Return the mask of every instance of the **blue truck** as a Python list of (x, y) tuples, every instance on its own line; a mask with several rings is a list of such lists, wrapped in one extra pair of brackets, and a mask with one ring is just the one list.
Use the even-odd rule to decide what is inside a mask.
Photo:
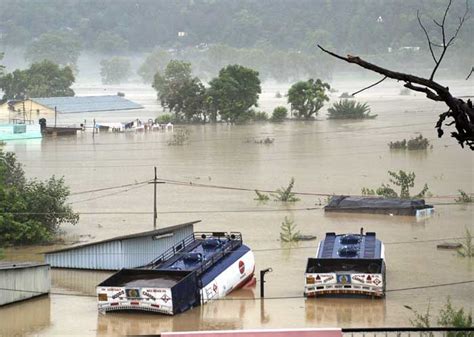
[(225, 296), (232, 291), (241, 287), (254, 279), (255, 262), (253, 253), (250, 248), (243, 244), (241, 233), (234, 232), (228, 233), (214, 232), (212, 233), (195, 233), (174, 246), (145, 266), (134, 269), (123, 269), (113, 275), (97, 286), (98, 310), (102, 312), (121, 310), (140, 310), (172, 315), (183, 312), (191, 308)]
[(324, 239), (319, 243), (316, 256), (308, 259), (306, 268), (304, 294), (307, 298), (331, 294), (342, 294), (365, 295), (373, 297), (384, 297), (386, 288), (386, 269), (383, 243), (376, 238), (376, 233), (372, 232), (363, 233), (362, 228), (359, 234), (338, 234), (331, 232), (327, 233)]

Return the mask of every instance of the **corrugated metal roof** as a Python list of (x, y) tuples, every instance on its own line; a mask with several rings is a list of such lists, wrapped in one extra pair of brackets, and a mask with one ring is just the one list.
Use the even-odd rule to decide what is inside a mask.
[(56, 108), (58, 112), (63, 113), (95, 112), (100, 111), (128, 110), (135, 109), (142, 109), (143, 106), (131, 101), (117, 95), (109, 95), (105, 96), (86, 96), (64, 97), (33, 98), (31, 100), (39, 104), (52, 109)]
[(127, 235), (115, 237), (108, 239), (84, 244), (45, 252), (45, 254), (55, 253), (72, 250), (76, 249), (105, 243), (114, 241), (118, 241), (136, 238), (148, 236), (153, 235), (159, 235), (171, 232), (190, 225), (193, 225), (200, 222), (202, 220), (198, 220), (189, 222), (173, 226), (171, 226), (154, 230)]
[(15, 269), (29, 268), (41, 266), (47, 266), (50, 264), (35, 262), (19, 262), (7, 261), (3, 261), (1, 262), (0, 263), (0, 270)]

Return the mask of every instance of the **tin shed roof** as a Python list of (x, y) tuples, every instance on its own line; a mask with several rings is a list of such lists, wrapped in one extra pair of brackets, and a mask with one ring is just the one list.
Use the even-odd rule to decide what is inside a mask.
[(0, 270), (19, 269), (30, 268), (42, 266), (48, 266), (50, 265), (46, 263), (34, 262), (28, 262), (8, 261), (4, 261), (0, 262)]
[(39, 104), (52, 109), (56, 108), (59, 113), (71, 113), (90, 112), (107, 111), (124, 110), (139, 109), (143, 109), (143, 106), (117, 95), (109, 95), (105, 96), (86, 96), (64, 97), (31, 98), (31, 100)]
[(48, 254), (62, 252), (76, 249), (95, 245), (109, 242), (114, 241), (119, 241), (136, 238), (150, 236), (159, 235), (169, 233), (187, 226), (193, 225), (200, 222), (202, 220), (197, 220), (195, 221), (189, 222), (177, 225), (171, 226), (149, 231), (136, 233), (122, 236), (114, 237), (109, 239), (93, 242), (83, 244), (55, 250), (44, 252), (44, 254)]

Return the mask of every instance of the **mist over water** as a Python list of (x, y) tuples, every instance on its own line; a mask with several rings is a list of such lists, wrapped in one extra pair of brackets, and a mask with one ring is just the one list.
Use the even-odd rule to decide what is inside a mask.
[[(437, 139), (434, 126), (437, 116), (445, 108), (419, 95), (400, 96), (398, 83), (389, 82), (361, 94), (357, 100), (369, 103), (377, 119), (360, 121), (342, 121), (326, 120), (324, 107), (316, 121), (254, 124), (248, 125), (200, 125), (186, 126), (191, 132), (189, 143), (183, 146), (168, 146), (171, 132), (83, 134), (73, 137), (11, 142), (4, 149), (16, 153), (28, 176), (42, 179), (52, 175), (63, 176), (73, 193), (151, 179), (155, 165), (161, 178), (190, 182), (188, 186), (164, 184), (158, 186), (158, 226), (162, 227), (199, 219), (195, 229), (199, 231), (242, 231), (244, 242), (255, 251), (257, 271), (271, 266), (274, 272), (266, 275), (266, 299), (260, 302), (258, 287), (236, 291), (224, 300), (208, 304), (173, 317), (139, 313), (119, 313), (97, 314), (95, 286), (108, 276), (108, 272), (52, 270), (52, 295), (0, 309), (0, 334), (39, 335), (79, 335), (140, 334), (174, 330), (275, 328), (288, 327), (328, 327), (410, 326), (411, 313), (404, 304), (423, 312), (429, 304), (436, 313), (449, 296), (454, 304), (472, 311), (474, 287), (472, 283), (430, 288), (424, 286), (471, 281), (474, 276), (474, 260), (459, 258), (454, 251), (436, 250), (436, 244), (446, 239), (462, 237), (466, 227), (474, 231), (474, 205), (442, 204), (451, 203), (459, 188), (473, 193), (474, 164), (469, 154), (447, 136)], [(286, 215), (292, 218), (302, 233), (323, 238), (326, 232), (358, 232), (360, 228), (375, 232), (386, 245), (388, 297), (381, 300), (345, 298), (302, 298), (306, 260), (316, 254), (317, 240), (288, 246), (279, 241), (280, 225)], [(194, 184), (207, 184), (270, 190), (287, 185), (291, 177), (295, 177), (295, 191), (333, 194), (359, 194), (362, 187), (374, 188), (388, 181), (387, 170), (401, 170), (416, 172), (414, 194), (427, 182), (433, 197), (427, 202), (435, 204), (435, 214), (428, 219), (362, 214), (323, 214), (324, 197), (302, 196), (300, 201), (291, 205), (270, 201), (264, 204), (255, 201), (254, 192), (199, 188)], [(70, 201), (77, 212), (85, 212), (76, 226), (63, 226), (65, 238), (72, 241), (89, 242), (152, 229), (153, 186), (147, 185), (140, 188), (71, 196)], [(104, 87), (80, 82), (75, 88), (77, 95), (92, 95), (118, 91), (124, 92), (127, 98), (144, 105), (145, 109), (117, 113), (60, 114), (58, 121), (66, 124), (95, 119), (100, 122), (128, 121), (137, 118), (145, 121), (161, 113), (153, 89), (133, 85)], [(387, 142), (413, 137), (420, 132), (429, 139), (434, 148), (426, 151), (390, 151)], [(271, 111), (276, 105), (286, 105), (286, 98), (275, 98), (276, 90), (285, 93), (288, 86), (267, 83), (260, 98), (260, 110)], [(31, 247), (6, 250), (7, 259), (39, 260), (42, 256), (35, 254), (55, 247)], [(354, 91), (367, 84), (363, 81), (336, 81), (331, 85), (339, 91), (330, 97), (333, 102), (342, 91)], [(466, 95), (471, 88), (467, 82), (446, 82), (459, 95)], [(275, 138), (272, 145), (255, 144), (248, 139)], [(32, 314), (22, 315), (22, 323), (10, 324), (20, 311)], [(76, 294), (81, 296), (61, 295), (56, 293)]]

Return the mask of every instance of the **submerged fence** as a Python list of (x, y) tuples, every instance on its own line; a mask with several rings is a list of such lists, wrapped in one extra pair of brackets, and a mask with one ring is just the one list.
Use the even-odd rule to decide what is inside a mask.
[(399, 327), (397, 328), (352, 328), (342, 329), (343, 336), (346, 337), (474, 337), (474, 328), (453, 328), (437, 327), (431, 328)]

